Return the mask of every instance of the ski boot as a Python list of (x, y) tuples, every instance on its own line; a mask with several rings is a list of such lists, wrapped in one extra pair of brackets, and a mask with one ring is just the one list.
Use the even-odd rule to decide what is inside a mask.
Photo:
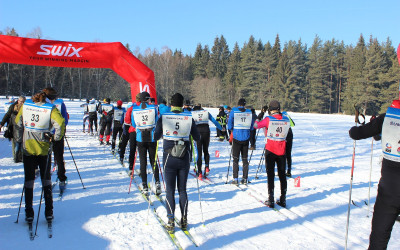
[(286, 190), (284, 190), (281, 195), (280, 197), (281, 198), (276, 201), (277, 205), (281, 206), (282, 207), (286, 207)]
[(104, 145), (104, 143), (101, 139), (100, 141), (100, 145)]
[(169, 233), (174, 233), (174, 226), (175, 228), (174, 218), (168, 218), (168, 222), (166, 226), (166, 228)]
[(148, 187), (147, 183), (142, 183), (142, 191), (145, 196), (148, 196), (149, 195), (148, 191)]
[(161, 190), (161, 185), (159, 181), (158, 180), (155, 184), (156, 188), (156, 191), (155, 193), (158, 197), (160, 195), (162, 191)]
[(67, 179), (63, 181), (61, 181), (59, 182), (59, 186), (60, 192), (64, 192), (65, 188), (66, 190), (67, 183)]
[(232, 182), (231, 183), (231, 184), (236, 185), (238, 185), (239, 184), (238, 179), (239, 178), (234, 178)]
[(188, 223), (187, 222), (187, 217), (183, 216), (182, 217), (180, 223), (181, 229), (183, 230), (187, 230)]
[(248, 183), (248, 179), (246, 178), (242, 178), (241, 183), (242, 184), (247, 185)]
[(269, 192), (269, 196), (268, 200), (265, 201), (264, 204), (269, 207), (272, 208), (274, 208), (274, 193), (272, 189), (272, 192)]
[(32, 223), (34, 219), (34, 211), (32, 207), (28, 208), (25, 208), (25, 221), (29, 223)]
[(206, 166), (205, 169), (204, 176), (207, 177), (208, 177), (210, 170), (208, 166)]

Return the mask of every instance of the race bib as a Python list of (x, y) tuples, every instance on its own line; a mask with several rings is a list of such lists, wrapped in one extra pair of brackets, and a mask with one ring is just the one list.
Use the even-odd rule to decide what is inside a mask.
[(32, 132), (50, 132), (51, 112), (54, 106), (52, 104), (46, 103), (41, 106), (39, 106), (35, 104), (31, 101), (26, 101), (24, 105), (23, 106), (23, 116), (24, 128)]
[(104, 104), (100, 107), (102, 107), (102, 110), (108, 113), (109, 112), (112, 110), (113, 110), (113, 105), (109, 104)]
[(204, 110), (200, 110), (198, 111), (192, 111), (192, 117), (196, 124), (196, 125), (201, 124), (208, 124), (209, 120), (209, 115), (208, 111)]
[(192, 123), (192, 117), (190, 113), (185, 112), (183, 113), (176, 114), (172, 113), (167, 113), (162, 115), (163, 131), (163, 138), (169, 140), (177, 140), (175, 141), (182, 139), (186, 141), (189, 141), (189, 137), (191, 129)]
[(96, 112), (96, 107), (98, 106), (94, 103), (90, 104), (88, 106), (88, 111), (91, 112)]
[(132, 113), (137, 128), (140, 129), (146, 129), (155, 127), (155, 124), (156, 112), (154, 108), (148, 108), (144, 109), (134, 109)]
[(250, 129), (251, 127), (252, 117), (252, 113), (250, 112), (235, 112), (234, 115), (234, 129)]
[(119, 121), (121, 121), (122, 118), (124, 114), (124, 112), (126, 110), (122, 109), (115, 109), (114, 112), (114, 120)]
[(267, 133), (267, 139), (269, 140), (278, 141), (282, 141), (286, 140), (287, 135), (290, 127), (290, 123), (289, 119), (285, 116), (280, 120), (276, 119), (275, 117), (269, 116), (269, 123)]
[(397, 162), (400, 162), (400, 109), (389, 107), (386, 114), (383, 124), (382, 131), (382, 145), (383, 157), (386, 159)]

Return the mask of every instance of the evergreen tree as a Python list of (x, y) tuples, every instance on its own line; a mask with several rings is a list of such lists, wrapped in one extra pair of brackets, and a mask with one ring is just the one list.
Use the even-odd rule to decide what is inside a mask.
[(238, 97), (236, 94), (238, 93), (238, 88), (240, 85), (242, 73), (241, 72), (241, 68), (240, 64), (241, 58), (241, 52), (239, 47), (237, 43), (235, 43), (234, 48), (231, 55), (229, 57), (227, 68), (227, 73), (226, 73), (224, 78), (225, 88), (227, 92), (226, 98), (223, 102), (233, 106), (236, 101), (237, 101)]

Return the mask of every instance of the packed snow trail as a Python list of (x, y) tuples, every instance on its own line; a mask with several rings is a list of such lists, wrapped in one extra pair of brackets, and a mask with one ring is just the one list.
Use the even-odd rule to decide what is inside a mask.
[[(281, 212), (287, 214), (288, 218), (263, 205), (252, 197), (225, 182), (231, 148), (228, 143), (215, 141), (215, 128), (211, 124), (210, 163), (210, 179), (216, 184), (210, 185), (199, 181), (205, 226), (203, 226), (197, 189), (197, 180), (190, 175), (188, 181), (189, 211), (188, 215), (189, 229), (201, 249), (312, 249), (343, 249), (350, 175), (352, 141), (348, 136), (348, 130), (354, 123), (353, 116), (289, 113), (297, 125), (293, 129), (294, 136), (292, 177), (301, 176), (301, 187), (294, 188), (293, 178), (288, 179), (287, 203), (289, 210), (277, 208)], [(24, 176), (22, 163), (13, 163), (10, 142), (0, 137), (0, 249), (75, 249), (175, 249), (155, 217), (150, 215), (148, 225), (146, 225), (148, 203), (144, 201), (136, 187), (132, 186), (130, 195), (128, 191), (130, 179), (106, 146), (100, 146), (96, 139), (82, 132), (82, 111), (79, 106), (82, 102), (65, 101), (70, 117), (67, 133), (69, 143), (86, 189), (83, 189), (69, 150), (65, 147), (65, 157), (68, 180), (68, 190), (64, 193), (62, 201), (54, 198), (53, 238), (47, 238), (47, 223), (42, 213), (39, 220), (38, 236), (31, 242), (27, 233), (28, 224), (24, 222), (24, 206), (18, 224), (14, 223), (18, 210)], [(353, 199), (360, 203), (368, 198), (370, 155), (371, 140), (357, 141), (353, 191)], [(352, 206), (348, 248), (353, 249), (364, 249), (368, 244), (372, 216), (366, 217), (366, 209)], [(249, 174), (249, 191), (259, 192), (260, 201), (267, 198), (267, 182), (263, 161), (258, 181), (254, 179), (263, 149), (264, 137), (260, 131), (252, 158)], [(380, 176), (380, 142), (375, 142), (373, 164), (371, 196), (371, 211), (375, 202), (377, 186)], [(395, 223), (388, 249), (399, 249), (400, 226)], [(180, 231), (176, 230), (183, 249), (197, 248)], [(41, 189), (40, 183), (36, 180), (34, 192), (34, 209), (37, 214)], [(279, 180), (275, 177), (275, 197), (279, 198)], [(157, 211), (164, 220), (165, 209), (159, 206)], [(210, 109), (211, 114), (216, 116), (218, 109)], [(0, 120), (4, 114), (4, 109), (0, 110)], [(0, 107), (7, 100), (0, 99)], [(239, 179), (242, 170), (240, 160)], [(162, 161), (162, 152), (160, 148), (159, 156)], [(214, 156), (217, 149), (220, 157)], [(233, 178), (230, 169), (229, 181)], [(176, 214), (181, 214), (177, 205)], [(57, 175), (52, 175), (54, 183)]]

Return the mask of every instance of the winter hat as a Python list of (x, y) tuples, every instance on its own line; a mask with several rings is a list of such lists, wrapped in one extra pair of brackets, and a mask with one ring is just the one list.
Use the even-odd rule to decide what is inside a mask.
[(105, 102), (109, 104), (111, 102), (110, 98), (107, 98), (106, 97)]
[(276, 100), (272, 100), (269, 104), (268, 110), (270, 111), (275, 110), (280, 110), (280, 103)]
[(147, 102), (150, 97), (150, 94), (147, 92), (145, 91), (141, 93), (140, 96), (140, 102)]
[(246, 104), (246, 100), (244, 98), (240, 98), (242, 99), (239, 99), (238, 104), (240, 106), (245, 106)]
[(182, 107), (184, 102), (184, 97), (179, 93), (174, 93), (176, 94), (172, 95), (171, 100), (171, 106), (180, 107)]
[(191, 106), (190, 101), (191, 100), (186, 100), (185, 102), (185, 106)]
[(49, 100), (53, 100), (57, 98), (58, 94), (56, 90), (55, 89), (51, 87), (46, 87), (48, 88), (43, 89), (43, 91), (46, 95), (46, 96)]
[(196, 105), (195, 107), (194, 105), (193, 111), (197, 111), (202, 109), (200, 105)]
[(122, 100), (118, 100), (117, 102), (117, 106), (122, 106), (123, 103)]

